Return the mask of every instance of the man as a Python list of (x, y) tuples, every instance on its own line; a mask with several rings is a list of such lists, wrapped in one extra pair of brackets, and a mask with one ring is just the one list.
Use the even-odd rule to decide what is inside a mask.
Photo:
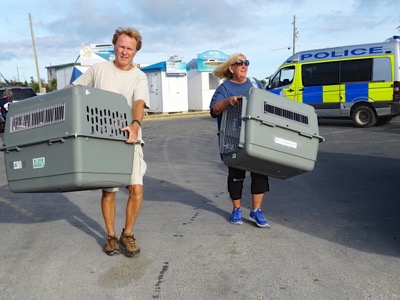
[(79, 84), (118, 93), (126, 97), (128, 103), (131, 107), (133, 120), (132, 124), (121, 129), (129, 132), (129, 136), (126, 142), (134, 144), (134, 152), (133, 171), (130, 184), (128, 187), (129, 193), (126, 208), (126, 213), (125, 226), (119, 240), (116, 236), (114, 227), (115, 223), (115, 198), (118, 188), (102, 189), (101, 207), (108, 236), (106, 240), (105, 250), (108, 255), (112, 255), (120, 253), (119, 243), (125, 248), (126, 256), (131, 257), (139, 253), (140, 249), (133, 234), (133, 228), (141, 208), (143, 200), (143, 179), (146, 169), (146, 164), (143, 159), (142, 144), (143, 146), (141, 125), (146, 104), (149, 98), (148, 83), (146, 75), (141, 71), (133, 61), (135, 54), (141, 49), (142, 43), (142, 38), (139, 32), (133, 28), (120, 28), (116, 29), (112, 42), (114, 46), (115, 60), (99, 63), (94, 65), (87, 71), (75, 80), (72, 85)]

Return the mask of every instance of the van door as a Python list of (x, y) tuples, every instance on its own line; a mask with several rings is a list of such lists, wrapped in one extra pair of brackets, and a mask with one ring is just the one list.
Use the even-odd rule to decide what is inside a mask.
[(301, 66), (301, 80), (299, 80), (299, 91), (298, 93), (299, 101), (314, 107), (318, 116), (323, 117), (335, 117), (340, 116), (340, 105), (343, 100), (340, 94), (339, 75), (340, 62), (327, 62), (303, 64)]
[(281, 95), (289, 99), (297, 101), (296, 92), (296, 80), (294, 80), (295, 76), (295, 65), (289, 65), (282, 68), (273, 76), (267, 89), (271, 92), (276, 94)]

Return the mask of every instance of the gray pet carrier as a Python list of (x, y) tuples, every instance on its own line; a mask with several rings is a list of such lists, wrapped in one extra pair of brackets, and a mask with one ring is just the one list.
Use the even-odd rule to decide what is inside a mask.
[(81, 86), (67, 88), (11, 104), (5, 126), (2, 151), (3, 150), (9, 189), (14, 192), (62, 192), (124, 186), (129, 184), (132, 171), (133, 153), (133, 145), (126, 144), (127, 134), (120, 129), (130, 124), (131, 118), (130, 108), (126, 100), (122, 95), (98, 89)]
[(278, 178), (285, 179), (313, 170), (317, 156), (318, 146), (324, 139), (319, 134), (317, 117), (313, 107), (299, 103), (257, 88), (251, 88), (248, 93), (238, 105), (227, 109), (223, 112), (220, 134), (220, 151), (223, 157), (223, 162), (228, 166)]

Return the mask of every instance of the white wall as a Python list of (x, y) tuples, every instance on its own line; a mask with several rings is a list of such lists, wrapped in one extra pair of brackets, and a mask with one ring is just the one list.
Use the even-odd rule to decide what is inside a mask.
[(172, 76), (166, 76), (165, 72), (161, 72), (163, 73), (162, 78), (162, 92), (163, 112), (188, 112), (188, 93), (187, 76), (178, 77)]
[[(209, 105), (212, 97), (218, 85), (222, 82), (209, 72), (200, 72), (196, 69), (193, 69), (188, 72), (188, 85), (189, 93), (188, 98), (189, 110), (209, 110)], [(213, 86), (210, 87), (210, 80), (214, 82)]]
[(202, 105), (202, 78), (201, 73), (200, 71), (199, 73), (197, 69), (193, 70), (189, 70), (188, 73), (188, 109), (191, 110), (203, 110)]
[(162, 71), (155, 71), (153, 72), (145, 72), (149, 82), (149, 88), (150, 100), (148, 112), (160, 113), (183, 112), (188, 112), (188, 91), (187, 76), (166, 76), (166, 72)]
[(70, 81), (72, 74), (72, 73), (74, 66), (69, 66), (71, 67), (61, 68), (63, 69), (58, 69), (56, 74), (57, 76), (57, 88), (58, 90), (63, 88), (71, 82), (68, 81)]

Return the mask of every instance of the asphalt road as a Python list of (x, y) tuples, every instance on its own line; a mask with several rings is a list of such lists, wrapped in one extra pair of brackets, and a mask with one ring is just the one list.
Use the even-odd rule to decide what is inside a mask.
[[(144, 148), (148, 169), (145, 179), (145, 202), (134, 230), (142, 252), (132, 259), (121, 255), (110, 257), (104, 253), (104, 241), (106, 234), (100, 209), (100, 191), (88, 191), (61, 193), (18, 194), (9, 192), (2, 153), (0, 157), (0, 299), (361, 299), (400, 299), (400, 117), (385, 126), (362, 129), (354, 128), (350, 121), (320, 121), (320, 133), (327, 140), (320, 144), (317, 162), (314, 171), (285, 180), (271, 179), (271, 190), (265, 197), (263, 207), (272, 229), (257, 228), (248, 219), (250, 201), (249, 177), (246, 181), (243, 201), (244, 225), (231, 225), (228, 221), (231, 205), (226, 188), (227, 167), (219, 160), (215, 121), (206, 115), (144, 120), (143, 127), (146, 144)], [(122, 189), (117, 195), (116, 229), (121, 231), (124, 221), (124, 210), (127, 193)], [(110, 155), (104, 159), (117, 159), (117, 155)]]

